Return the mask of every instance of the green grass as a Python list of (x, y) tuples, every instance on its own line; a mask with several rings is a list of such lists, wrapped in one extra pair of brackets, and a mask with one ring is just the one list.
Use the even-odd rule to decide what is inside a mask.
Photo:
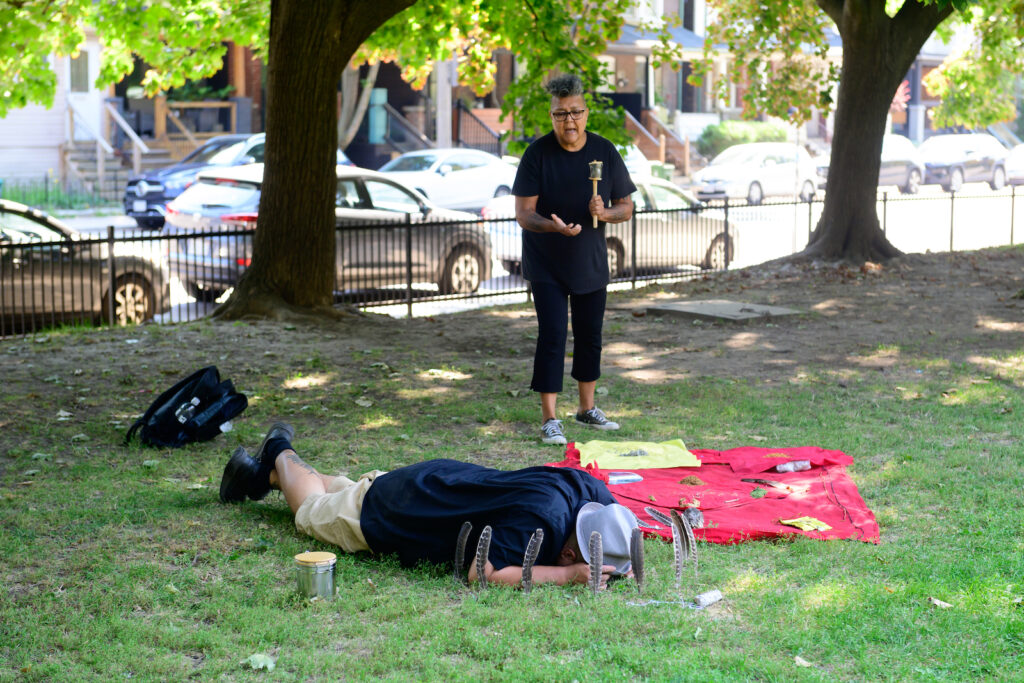
[[(108, 189), (107, 193), (108, 197), (102, 197), (97, 193), (85, 191), (79, 188), (65, 189), (57, 178), (44, 176), (38, 180), (3, 179), (0, 185), (0, 197), (21, 203), (50, 212), (64, 210), (93, 208), (98, 207), (105, 208), (118, 207), (118, 192), (123, 192), (123, 181), (113, 192), (115, 196), (110, 196), (112, 191)], [(123, 180), (127, 181), (130, 173), (126, 172)]]
[[(538, 587), (529, 597), (503, 588), (480, 592), (456, 585), (445, 568), (402, 569), (393, 560), (338, 554), (338, 600), (311, 604), (295, 596), (291, 556), (308, 549), (331, 549), (296, 533), (284, 501), (275, 494), (263, 502), (227, 507), (216, 502), (221, 467), (236, 444), (255, 445), (272, 418), (296, 423), (298, 450), (324, 471), (386, 469), (433, 457), (451, 457), (509, 468), (560, 459), (560, 450), (537, 447), (535, 397), (528, 392), (530, 345), (495, 321), (490, 343), (482, 347), (440, 337), (438, 351), (402, 343), (402, 325), (430, 323), (372, 322), (395, 328), (391, 347), (364, 347), (344, 336), (262, 325), (201, 323), (122, 330), (73, 330), (0, 343), (0, 367), (9, 379), (4, 387), (0, 466), (0, 680), (382, 680), (923, 681), (1021, 680), (1024, 665), (1024, 517), (1021, 513), (1024, 348), (990, 355), (1001, 369), (932, 357), (908, 340), (879, 349), (905, 354), (893, 373), (802, 366), (787, 383), (705, 376), (667, 384), (643, 384), (608, 374), (603, 401), (624, 424), (622, 438), (683, 439), (693, 447), (821, 445), (854, 455), (851, 473), (882, 528), (882, 543), (795, 541), (700, 546), (700, 570), (675, 589), (669, 545), (648, 540), (649, 586), (642, 598), (673, 602), (716, 587), (726, 596), (715, 608), (698, 613), (674, 604), (639, 606), (634, 586), (621, 581), (596, 599), (582, 587)], [(250, 407), (231, 432), (209, 443), (162, 451), (119, 445), (129, 421), (177, 377), (212, 361), (250, 397)], [(242, 662), (256, 652), (277, 658), (274, 672), (254, 671)], [(953, 604), (946, 610), (931, 605), (929, 597)]]

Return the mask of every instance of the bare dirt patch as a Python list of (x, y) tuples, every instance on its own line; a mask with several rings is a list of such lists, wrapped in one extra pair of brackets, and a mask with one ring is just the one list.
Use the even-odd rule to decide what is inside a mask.
[[(1019, 364), (1024, 330), (1024, 247), (955, 254), (908, 255), (879, 266), (757, 267), (687, 282), (613, 293), (606, 318), (604, 373), (639, 383), (663, 383), (704, 376), (776, 382), (797, 381), (806, 373), (829, 376), (840, 384), (863, 372), (910, 373), (908, 358), (944, 364), (974, 363), (992, 375)], [(389, 363), (402, 361), (443, 373), (460, 373), (460, 365), (484, 366), (487, 376), (527, 392), (537, 329), (532, 307), (524, 305), (402, 321), (372, 314), (309, 326), (263, 321), (229, 323), (205, 321), (189, 324), (37, 335), (0, 341), (0, 368), (4, 380), (5, 409), (0, 417), (0, 455), (21, 444), (24, 424), (60, 421), (59, 411), (73, 412), (77, 423), (91, 415), (122, 431), (160, 389), (204, 364), (217, 364), (224, 375), (244, 384), (297, 382), (314, 388), (324, 378), (358, 387), (369, 372), (389, 374)], [(707, 323), (645, 314), (646, 306), (654, 301), (720, 299), (797, 308), (805, 313), (789, 318), (736, 323)], [(457, 391), (457, 381), (433, 376), (432, 391)], [(113, 403), (103, 398), (112, 386), (120, 397)]]

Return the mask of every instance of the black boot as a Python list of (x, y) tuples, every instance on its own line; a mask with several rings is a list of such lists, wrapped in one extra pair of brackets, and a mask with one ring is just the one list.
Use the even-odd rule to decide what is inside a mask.
[(233, 453), (224, 470), (220, 487), (220, 500), (225, 503), (232, 502), (242, 502), (248, 497), (253, 500), (259, 500), (265, 497), (270, 490), (269, 476), (256, 460), (249, 455), (245, 448), (240, 446)]

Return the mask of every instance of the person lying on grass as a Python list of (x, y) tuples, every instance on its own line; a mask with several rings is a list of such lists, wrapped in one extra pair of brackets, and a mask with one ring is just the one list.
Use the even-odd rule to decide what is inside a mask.
[(478, 580), (473, 556), (481, 530), (490, 525), (492, 537), (484, 578), (490, 582), (518, 586), (522, 579), (524, 553), (531, 537), (538, 528), (544, 531), (543, 541), (532, 574), (533, 583), (584, 584), (590, 579), (588, 542), (593, 530), (601, 532), (604, 555), (601, 589), (611, 576), (630, 575), (630, 536), (638, 521), (628, 509), (616, 503), (605, 484), (588, 473), (568, 468), (536, 467), (506, 471), (445, 459), (430, 460), (385, 472), (374, 470), (354, 481), (344, 476), (325, 476), (301, 459), (292, 446), (294, 431), (290, 424), (274, 423), (252, 457), (243, 446), (236, 449), (224, 469), (219, 496), (223, 503), (263, 499), (272, 488), (281, 490), (294, 515), (297, 530), (348, 552), (370, 551), (379, 555), (396, 554), (405, 567), (424, 561), (451, 566), (462, 524), (469, 520), (473, 529), (466, 546), (470, 581)]

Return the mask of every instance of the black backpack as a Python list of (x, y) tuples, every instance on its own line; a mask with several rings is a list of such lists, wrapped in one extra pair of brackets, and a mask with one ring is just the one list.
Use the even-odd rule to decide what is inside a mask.
[(123, 443), (128, 444), (134, 434), (138, 431), (140, 441), (145, 445), (156, 447), (179, 447), (192, 442), (208, 441), (221, 433), (223, 425), (247, 407), (246, 395), (236, 392), (231, 380), (221, 381), (216, 366), (208, 366), (183, 379), (159, 396), (130, 428)]

